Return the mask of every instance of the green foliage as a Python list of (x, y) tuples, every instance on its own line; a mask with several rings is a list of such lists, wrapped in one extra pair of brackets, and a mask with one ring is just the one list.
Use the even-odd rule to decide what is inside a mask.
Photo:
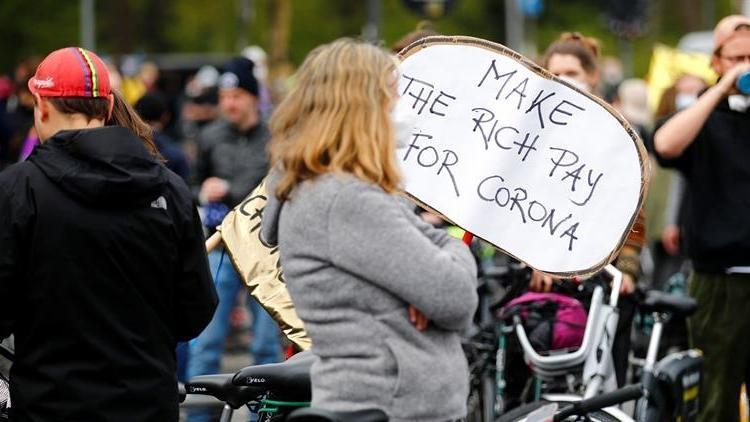
[(48, 0), (41, 0), (32, 2), (21, 0), (1, 0), (0, 5), (0, 49), (3, 53), (0, 57), (0, 71), (7, 73), (13, 70), (14, 66), (22, 59), (31, 56), (38, 55), (42, 56), (52, 50), (75, 44), (78, 39), (78, 2), (74, 1)]
[[(274, 0), (248, 0), (253, 7), (253, 15), (247, 27), (241, 27), (239, 0), (99, 0), (96, 4), (97, 24), (97, 50), (103, 53), (164, 52), (237, 52), (241, 32), (250, 44), (258, 44), (268, 50), (271, 42), (271, 8)], [(72, 0), (1, 0), (0, 5), (0, 47), (4, 53), (0, 58), (0, 72), (9, 73), (18, 61), (31, 54), (43, 55), (52, 50), (79, 42), (79, 1)], [(366, 20), (366, 0), (290, 0), (292, 11), (289, 45), (289, 59), (297, 65), (313, 47), (343, 36), (359, 37)], [(603, 11), (604, 0), (547, 0), (545, 10), (536, 23), (535, 40), (540, 52), (563, 31), (577, 31), (601, 39), (604, 55), (619, 56), (621, 44), (606, 26)], [(502, 43), (505, 34), (504, 0), (457, 0), (457, 6), (448, 15), (435, 21), (434, 26), (441, 33), (455, 35), (471, 35)], [(637, 75), (645, 74), (653, 42), (673, 44), (688, 30), (693, 30), (687, 22), (684, 0), (650, 0), (647, 33), (633, 41), (634, 67)], [(381, 37), (388, 46), (415, 28), (422, 18), (408, 10), (400, 0), (381, 0)], [(733, 12), (735, 2), (731, 0), (715, 0), (712, 13), (717, 18)], [(699, 5), (708, 0), (689, 0)]]

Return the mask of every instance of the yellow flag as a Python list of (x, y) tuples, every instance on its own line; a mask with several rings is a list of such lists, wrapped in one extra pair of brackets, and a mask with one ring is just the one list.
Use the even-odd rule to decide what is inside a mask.
[(652, 112), (656, 110), (659, 101), (664, 91), (676, 82), (679, 77), (686, 74), (697, 76), (703, 79), (710, 85), (716, 82), (717, 75), (710, 67), (710, 56), (702, 53), (688, 53), (662, 44), (658, 44), (654, 47), (648, 72), (649, 96), (649, 107)]
[(246, 285), (250, 294), (264, 307), (279, 325), (285, 336), (301, 350), (310, 349), (311, 343), (302, 322), (297, 315), (287, 289), (279, 259), (278, 247), (270, 247), (260, 239), (261, 214), (268, 200), (265, 179), (252, 193), (228, 214), (217, 229), (220, 233), (227, 252), (236, 270)]

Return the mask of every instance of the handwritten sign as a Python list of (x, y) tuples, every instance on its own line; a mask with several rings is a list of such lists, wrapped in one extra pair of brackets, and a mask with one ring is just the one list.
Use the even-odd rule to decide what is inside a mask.
[(403, 50), (398, 87), (400, 97), (395, 114), (416, 119), (411, 136), (403, 141), (398, 155), (405, 178), (405, 189), (409, 194), (463, 228), (541, 271), (562, 275), (587, 274), (598, 270), (611, 261), (622, 246), (640, 208), (647, 182), (644, 167), (647, 162), (643, 144), (622, 117), (600, 100), (561, 81), (513, 51), (495, 43), (468, 37), (429, 37)]

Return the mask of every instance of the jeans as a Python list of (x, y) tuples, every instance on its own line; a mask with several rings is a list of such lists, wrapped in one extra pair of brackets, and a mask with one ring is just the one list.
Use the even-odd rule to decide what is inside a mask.
[[(225, 340), (229, 329), (230, 314), (234, 307), (239, 292), (244, 290), (245, 286), (232, 265), (229, 256), (225, 254), (223, 250), (215, 250), (209, 254), (209, 262), (219, 298), (219, 303), (212, 320), (202, 333), (189, 343), (190, 354), (187, 371), (188, 379), (194, 376), (219, 373)], [(253, 357), (254, 364), (262, 364), (278, 362), (282, 360), (282, 353), (278, 325), (254, 298), (248, 298), (248, 308), (252, 315), (252, 324), (251, 329), (253, 334), (250, 351)], [(189, 421), (194, 422), (211, 420), (209, 412), (199, 412), (197, 409), (189, 413)]]

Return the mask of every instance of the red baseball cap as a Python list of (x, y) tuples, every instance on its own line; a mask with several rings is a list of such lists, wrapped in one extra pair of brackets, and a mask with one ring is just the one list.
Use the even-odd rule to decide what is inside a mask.
[(34, 76), (28, 82), (28, 87), (31, 92), (40, 96), (47, 97), (107, 97), (110, 93), (110, 83), (108, 71), (104, 62), (94, 53), (79, 47), (69, 47), (51, 52), (39, 65)]

